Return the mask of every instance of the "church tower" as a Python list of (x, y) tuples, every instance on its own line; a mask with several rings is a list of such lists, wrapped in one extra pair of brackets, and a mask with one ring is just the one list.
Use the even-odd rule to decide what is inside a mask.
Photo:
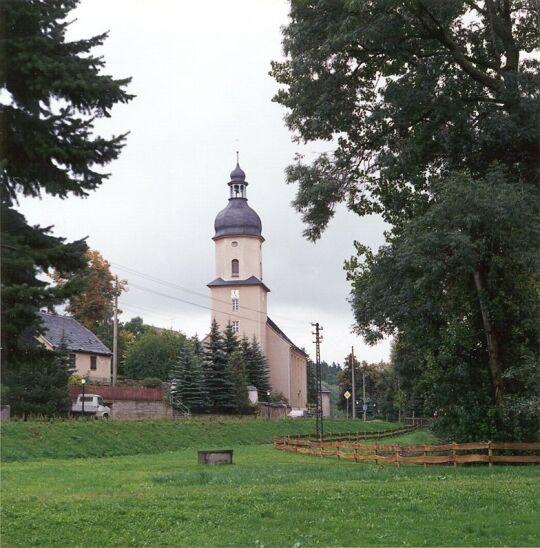
[(255, 336), (264, 350), (266, 346), (267, 298), (269, 290), (263, 282), (262, 255), (262, 225), (259, 216), (247, 203), (247, 186), (246, 175), (237, 162), (236, 168), (230, 173), (228, 205), (216, 215), (214, 240), (215, 251), (216, 279), (207, 285), (211, 289), (212, 320), (216, 320), (222, 331), (229, 323), (240, 338), (245, 336), (249, 339)]

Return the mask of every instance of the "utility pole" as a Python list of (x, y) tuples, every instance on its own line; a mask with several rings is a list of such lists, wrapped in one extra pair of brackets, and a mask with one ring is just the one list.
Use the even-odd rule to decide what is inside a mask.
[(356, 419), (356, 402), (355, 379), (355, 370), (354, 347), (351, 347), (351, 366), (352, 388), (352, 420)]
[(323, 338), (320, 332), (324, 328), (317, 323), (310, 324), (315, 327), (315, 332), (311, 332), (315, 336), (316, 354), (316, 387), (317, 391), (316, 406), (316, 430), (317, 438), (321, 440), (324, 432), (323, 429), (322, 396), (322, 381), (320, 357), (320, 343)]
[(112, 386), (116, 386), (117, 379), (118, 359), (118, 290), (119, 286), (118, 281), (118, 275), (115, 278), (114, 306), (113, 329), (113, 350), (112, 373)]
[(363, 422), (367, 420), (366, 412), (367, 413), (366, 395), (365, 392), (365, 369), (366, 368), (362, 367), (362, 373), (363, 393)]

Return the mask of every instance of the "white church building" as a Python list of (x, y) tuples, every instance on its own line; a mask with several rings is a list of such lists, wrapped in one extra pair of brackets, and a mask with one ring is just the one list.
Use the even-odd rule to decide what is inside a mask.
[(212, 319), (216, 320), (222, 330), (230, 323), (233, 329), (239, 336), (256, 337), (267, 357), (272, 391), (284, 395), (292, 407), (305, 409), (307, 405), (307, 354), (293, 343), (267, 314), (267, 301), (270, 290), (263, 280), (262, 245), (264, 241), (261, 221), (258, 215), (247, 203), (246, 188), (248, 183), (244, 172), (237, 163), (236, 168), (231, 172), (229, 185), (230, 195), (228, 204), (215, 218), (215, 255), (216, 277), (208, 286), (211, 292), (212, 304)]

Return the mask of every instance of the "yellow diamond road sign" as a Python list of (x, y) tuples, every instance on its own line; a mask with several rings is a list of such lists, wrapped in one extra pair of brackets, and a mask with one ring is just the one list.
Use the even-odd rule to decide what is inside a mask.
[(348, 400), (350, 398), (351, 394), (349, 391), (347, 391), (344, 393), (344, 397)]

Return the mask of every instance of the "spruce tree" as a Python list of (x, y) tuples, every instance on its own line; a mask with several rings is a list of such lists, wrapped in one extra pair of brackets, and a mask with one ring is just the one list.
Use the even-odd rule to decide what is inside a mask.
[(239, 343), (237, 335), (234, 332), (230, 323), (229, 322), (223, 333), (224, 348), (227, 355), (229, 358), (239, 347)]
[(178, 356), (171, 370), (170, 376), (171, 386), (171, 392), (173, 407), (176, 401), (184, 404), (184, 393), (186, 372), (189, 368), (189, 364), (191, 360), (192, 351), (187, 343), (181, 347)]
[(225, 345), (223, 337), (219, 330), (218, 323), (214, 320), (211, 326), (211, 330), (204, 346), (203, 357), (203, 366), (210, 403), (215, 410), (220, 410), (229, 411), (235, 409), (236, 405), (235, 396), (236, 398), (234, 383), (228, 367), (228, 357), (225, 350)]
[(208, 405), (208, 400), (205, 380), (199, 357), (196, 353), (195, 346), (191, 340), (180, 350), (176, 363), (173, 368), (171, 376), (171, 394), (173, 397), (173, 402), (178, 401), (190, 409), (194, 409), (201, 410)]
[(208, 392), (206, 388), (206, 382), (200, 356), (197, 355), (193, 348), (191, 351), (191, 358), (189, 362), (189, 366), (184, 372), (183, 395), (183, 403), (191, 410), (196, 410), (200, 411), (204, 409), (208, 406)]
[(267, 392), (271, 390), (267, 359), (257, 339), (254, 336), (249, 345), (250, 349), (251, 367), (251, 374), (250, 383), (257, 387), (259, 399), (267, 400)]
[(247, 337), (245, 336), (241, 339), (239, 347), (244, 359), (248, 384), (254, 386), (258, 388), (256, 383), (257, 379), (257, 375), (256, 370), (254, 357), (251, 345)]
[(236, 406), (236, 410), (240, 413), (246, 413), (250, 407), (250, 404), (247, 387), (248, 386), (245, 362), (244, 357), (240, 349), (237, 349), (229, 356), (228, 367), (234, 382)]
[[(133, 97), (124, 90), (130, 79), (117, 80), (100, 73), (105, 63), (102, 57), (92, 55), (91, 50), (104, 42), (107, 33), (69, 43), (65, 41), (69, 12), (78, 5), (78, 0), (66, 0), (62, 2), (37, 2), (29, 0), (6, 0), (0, 3), (0, 43), (1, 51), (0, 90), (3, 97), (0, 108), (0, 179), (2, 238), (2, 379), (6, 386), (7, 399), (17, 414), (17, 409), (29, 411), (39, 398), (35, 391), (25, 389), (27, 374), (41, 363), (38, 375), (42, 386), (55, 384), (58, 379), (53, 364), (56, 356), (43, 353), (29, 343), (40, 330), (36, 312), (43, 307), (51, 307), (77, 292), (80, 279), (76, 276), (62, 288), (56, 289), (43, 281), (43, 275), (55, 269), (69, 274), (84, 269), (87, 246), (83, 240), (68, 243), (62, 238), (50, 236), (50, 228), (29, 225), (26, 220), (14, 207), (20, 195), (37, 197), (45, 193), (61, 198), (71, 195), (84, 196), (98, 187), (109, 175), (95, 171), (95, 166), (104, 166), (117, 157), (125, 143), (126, 134), (104, 138), (93, 134), (94, 118), (108, 116), (110, 109), (118, 102), (127, 102)], [(49, 410), (62, 408), (65, 399), (63, 394), (56, 404), (51, 402)], [(42, 378), (47, 371), (52, 375), (48, 380)]]

